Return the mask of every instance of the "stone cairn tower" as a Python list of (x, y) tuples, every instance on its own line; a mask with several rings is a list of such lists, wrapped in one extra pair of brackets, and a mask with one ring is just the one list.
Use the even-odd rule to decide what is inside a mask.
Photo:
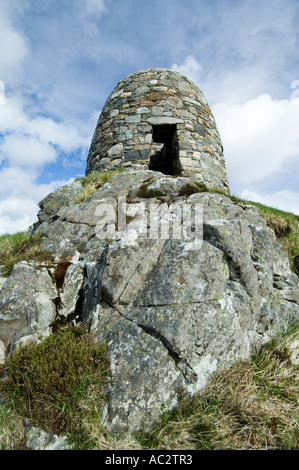
[(93, 137), (87, 161), (86, 175), (92, 172), (123, 168), (159, 171), (167, 175), (191, 177), (209, 188), (214, 188), (229, 192), (222, 144), (213, 115), (202, 92), (191, 80), (177, 72), (165, 69), (149, 69), (135, 73), (120, 81), (105, 103)]

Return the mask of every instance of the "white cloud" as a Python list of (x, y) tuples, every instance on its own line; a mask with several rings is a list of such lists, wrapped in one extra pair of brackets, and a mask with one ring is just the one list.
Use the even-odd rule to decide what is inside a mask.
[(241, 195), (242, 198), (251, 201), (256, 202), (279, 209), (284, 211), (291, 212), (295, 214), (299, 215), (299, 192), (292, 191), (288, 190), (281, 190), (271, 194), (260, 194), (252, 191), (244, 190)]
[(201, 64), (199, 63), (193, 55), (188, 55), (185, 59), (183, 63), (184, 64), (179, 65), (175, 64), (172, 65), (172, 70), (176, 71), (186, 76), (196, 83), (200, 83), (202, 68)]
[(104, 5), (104, 0), (84, 0), (80, 0), (80, 4), (82, 1), (82, 5), (85, 10), (85, 13), (89, 16), (93, 16), (100, 17), (106, 10), (105, 3)]
[(3, 81), (1, 79), (0, 81), (0, 105), (5, 104), (5, 85)]
[(213, 110), (223, 143), (229, 177), (232, 183), (238, 185), (248, 185), (262, 180), (282, 170), (285, 164), (299, 157), (299, 134), (298, 130), (299, 114), (299, 99), (274, 100), (271, 96), (264, 94), (241, 105), (231, 105), (224, 103), (215, 104)]
[(4, 199), (10, 198), (29, 199), (38, 202), (45, 196), (47, 191), (50, 191), (64, 183), (60, 180), (47, 184), (35, 184), (35, 180), (40, 173), (31, 171), (26, 168), (11, 167), (9, 168), (3, 168), (0, 173), (0, 196)]
[[(4, 161), (5, 165), (0, 170), (0, 235), (4, 233), (12, 233), (22, 230), (26, 230), (36, 219), (38, 208), (37, 203), (59, 186), (66, 183), (65, 181), (55, 181), (49, 184), (41, 184), (36, 182), (41, 175), (45, 166), (58, 160), (61, 151), (64, 155), (81, 149), (86, 153), (91, 139), (86, 136), (89, 123), (84, 122), (80, 128), (80, 121), (73, 124), (66, 122), (57, 122), (50, 118), (36, 115), (33, 119), (26, 113), (22, 96), (10, 95), (5, 104), (0, 106), (0, 133), (4, 134), (0, 143), (0, 163)], [(93, 115), (91, 121), (95, 120)]]
[(18, 31), (14, 27), (9, 16), (9, 6), (2, 1), (0, 4), (0, 68), (1, 74), (0, 79), (4, 81), (4, 83), (15, 80), (20, 70), (24, 60), (29, 51), (27, 42), (24, 36)]
[(9, 159), (10, 165), (19, 167), (36, 168), (43, 167), (46, 163), (50, 163), (56, 161), (57, 155), (55, 149), (48, 144), (40, 141), (32, 137), (22, 136), (11, 134), (5, 138), (4, 142), (1, 146), (1, 151), (4, 158)]
[(39, 137), (42, 141), (49, 142), (60, 147), (64, 152), (70, 152), (82, 146), (84, 147), (88, 145), (90, 139), (85, 136), (85, 132), (79, 133), (79, 129), (76, 126), (66, 122), (61, 122), (59, 123), (50, 118), (37, 117), (33, 120), (30, 120), (27, 125), (27, 129), (31, 134)]
[(67, 182), (62, 180), (54, 181), (49, 184), (42, 184), (36, 185), (35, 180), (36, 176), (18, 168), (5, 168), (0, 173), (0, 197), (5, 196), (0, 201), (0, 235), (7, 233), (14, 233), (18, 231), (24, 231), (37, 220), (37, 216), (38, 208), (37, 203), (50, 193)]
[(7, 234), (12, 234), (21, 231), (25, 231), (36, 219), (37, 206), (33, 201), (29, 200), (21, 200), (17, 198), (15, 199), (10, 198), (0, 202), (0, 235)]
[[(23, 97), (11, 95), (6, 100), (4, 105), (0, 106), (0, 132), (7, 133), (13, 131), (15, 135), (29, 135), (41, 142), (48, 143), (59, 146), (65, 152), (69, 152), (81, 146), (88, 146), (90, 137), (87, 137), (89, 128), (89, 122), (79, 123), (78, 121), (75, 125), (65, 121), (57, 122), (50, 117), (46, 117), (36, 116), (32, 118), (28, 115), (24, 109)], [(92, 121), (94, 120), (92, 115)]]

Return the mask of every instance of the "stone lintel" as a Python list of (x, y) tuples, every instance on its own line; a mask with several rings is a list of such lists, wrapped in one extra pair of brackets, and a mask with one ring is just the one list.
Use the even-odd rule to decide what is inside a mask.
[(165, 116), (155, 116), (157, 117), (153, 117), (149, 118), (147, 122), (152, 125), (158, 125), (177, 124), (183, 124), (184, 122), (183, 120), (178, 118)]
[(129, 151), (125, 153), (125, 157), (127, 161), (147, 160), (149, 159), (149, 150), (147, 149), (143, 150), (135, 150)]

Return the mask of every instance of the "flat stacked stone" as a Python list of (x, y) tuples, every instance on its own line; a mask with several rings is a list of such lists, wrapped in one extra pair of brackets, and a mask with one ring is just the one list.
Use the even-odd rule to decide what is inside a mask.
[(210, 188), (215, 188), (229, 192), (222, 144), (213, 115), (202, 92), (191, 80), (177, 72), (165, 69), (149, 69), (135, 73), (120, 81), (105, 103), (93, 137), (87, 161), (86, 175), (92, 172), (121, 168), (155, 170), (169, 175), (193, 177)]

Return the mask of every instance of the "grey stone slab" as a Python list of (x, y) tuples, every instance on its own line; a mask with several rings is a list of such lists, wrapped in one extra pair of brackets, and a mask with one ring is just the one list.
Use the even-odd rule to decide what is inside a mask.
[(149, 150), (133, 150), (125, 153), (125, 157), (127, 161), (132, 161), (145, 160), (149, 159)]
[(148, 119), (148, 123), (152, 125), (174, 124), (182, 124), (184, 121), (182, 119), (174, 117), (162, 116), (153, 116)]

